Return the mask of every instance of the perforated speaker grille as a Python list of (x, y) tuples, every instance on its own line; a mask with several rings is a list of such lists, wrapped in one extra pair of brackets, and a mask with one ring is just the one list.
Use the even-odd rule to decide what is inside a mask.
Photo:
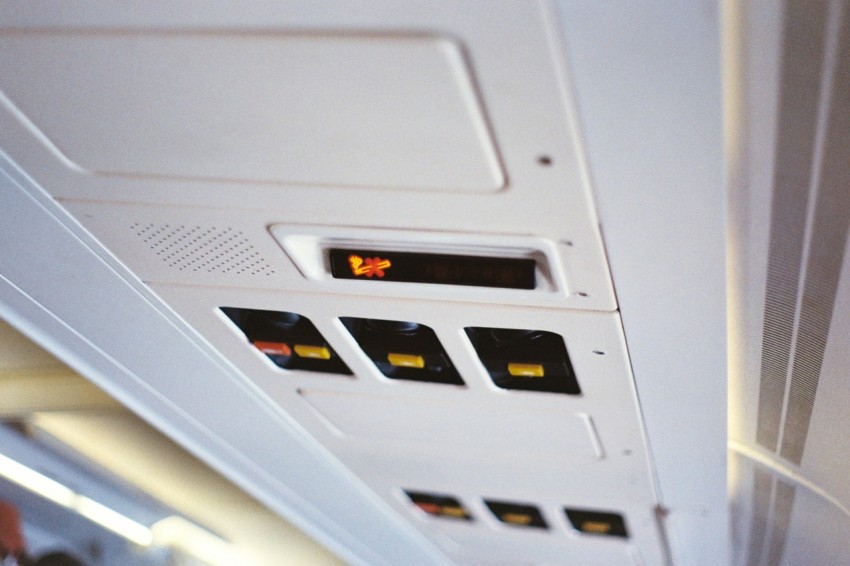
[[(850, 185), (846, 182), (850, 175), (850, 11), (843, 6), (840, 19), (826, 17), (830, 5), (788, 2), (786, 15), (782, 70), (783, 76), (779, 118), (780, 137), (777, 148), (771, 221), (756, 442), (790, 462), (801, 465), (831, 325), (850, 221)], [(840, 23), (830, 29), (828, 22)]]
[(201, 272), (238, 275), (273, 275), (275, 271), (255, 248), (241, 231), (230, 228), (144, 223), (135, 222), (130, 227), (136, 235), (166, 264), (181, 271)]

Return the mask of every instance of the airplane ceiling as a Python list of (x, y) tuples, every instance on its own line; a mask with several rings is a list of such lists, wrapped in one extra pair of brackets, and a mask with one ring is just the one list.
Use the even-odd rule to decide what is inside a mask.
[[(227, 8), (186, 3), (84, 6), (77, 10), (4, 8), (0, 33), (0, 157), (3, 211), (0, 301), (6, 319), (350, 563), (603, 564), (794, 564), (807, 555), (824, 564), (843, 554), (848, 451), (835, 433), (845, 421), (847, 188), (847, 10), (842, 3), (606, 5), (565, 2), (371, 3), (330, 7), (296, 1)], [(830, 536), (814, 533), (811, 516), (829, 522)]]

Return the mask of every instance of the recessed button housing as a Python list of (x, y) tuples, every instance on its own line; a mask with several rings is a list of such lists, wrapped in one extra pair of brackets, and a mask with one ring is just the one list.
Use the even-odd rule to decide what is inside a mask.
[(281, 311), (272, 311), (231, 307), (221, 307), (222, 312), (244, 333), (250, 343), (279, 367), (291, 370), (300, 370), (351, 375), (351, 371), (326, 341), (309, 319), (296, 313)]
[(539, 330), (491, 328), (483, 327), (466, 327), (465, 331), (496, 386), (506, 389), (562, 393), (576, 395), (581, 393), (563, 338), (556, 333)]
[(472, 517), (460, 502), (454, 497), (446, 495), (412, 491), (404, 491), (414, 505), (422, 511), (433, 516), (458, 520), (472, 521)]
[(351, 333), (363, 350), (385, 376), (394, 379), (462, 385), (463, 381), (431, 328), (414, 322), (342, 317), (340, 320)]
[(576, 530), (586, 534), (628, 538), (628, 535), (623, 516), (617, 513), (591, 510), (574, 509), (566, 508), (565, 512), (570, 523)]
[(529, 504), (500, 501), (495, 501), (485, 500), (485, 503), (492, 513), (503, 523), (518, 527), (538, 528), (547, 529), (548, 527), (542, 515), (537, 507)]

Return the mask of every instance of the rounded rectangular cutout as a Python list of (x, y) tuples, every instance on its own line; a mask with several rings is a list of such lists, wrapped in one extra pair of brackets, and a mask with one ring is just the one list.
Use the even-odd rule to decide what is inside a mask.
[(538, 330), (473, 327), (466, 327), (465, 331), (478, 355), (496, 386), (504, 389), (562, 393), (578, 395), (581, 391), (569, 358), (563, 338), (552, 332)]
[(245, 336), (255, 349), (268, 357), (271, 362), (281, 368), (291, 370), (300, 370), (348, 375), (353, 373), (323, 337), (310, 320), (303, 316), (292, 312), (274, 311), (229, 307), (219, 308)]

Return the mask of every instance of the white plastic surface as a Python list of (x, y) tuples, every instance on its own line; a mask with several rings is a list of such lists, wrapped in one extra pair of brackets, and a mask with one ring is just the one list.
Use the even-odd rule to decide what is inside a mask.
[(471, 437), (478, 431), (487, 430), (489, 450), (504, 452), (516, 456), (532, 457), (538, 455), (569, 453), (579, 459), (587, 459), (596, 440), (590, 436), (582, 415), (556, 411), (548, 413), (543, 411), (525, 412), (507, 410), (503, 407), (484, 407), (465, 403), (460, 400), (422, 400), (400, 396), (376, 395), (328, 391), (310, 388), (299, 391), (303, 398), (325, 421), (330, 430), (342, 438), (377, 446), (398, 443), (413, 443), (424, 449), (445, 447), (468, 446)]
[(662, 3), (590, 3), (558, 2), (561, 23), (602, 228), (656, 470), (661, 503), (670, 511), (666, 521), (675, 564), (714, 566), (727, 561), (728, 526), (726, 460), (727, 353), (726, 348), (726, 212), (719, 6), (713, 2)]
[[(561, 55), (550, 46), (547, 15), (535, 2), (448, 4), (436, 7), (429, 2), (377, 2), (326, 9), (312, 2), (293, 1), (282, 6), (272, 1), (242, 10), (220, 4), (197, 9), (175, 3), (146, 4), (144, 10), (127, 10), (119, 4), (99, 6), (97, 10), (11, 11), (0, 22), (0, 36), (43, 37), (46, 31), (61, 29), (67, 39), (80, 30), (119, 30), (145, 37), (166, 29), (165, 37), (183, 34), (215, 35), (223, 29), (235, 29), (248, 40), (258, 34), (338, 33), (446, 37), (462, 54), (466, 80), (472, 80), (506, 177), (502, 191), (463, 191), (464, 185), (445, 191), (428, 190), (415, 170), (403, 170), (409, 160), (396, 160), (382, 137), (354, 145), (345, 151), (374, 153), (382, 157), (378, 171), (361, 171), (349, 180), (353, 185), (247, 184), (212, 178), (177, 179), (160, 174), (116, 178), (75, 169), (49, 149), (35, 124), (30, 124), (8, 106), (0, 105), (0, 144), (56, 198), (83, 202), (148, 203), (160, 214), (180, 217), (180, 222), (196, 224), (209, 216), (219, 225), (228, 216), (248, 215), (265, 224), (296, 223), (545, 237), (556, 242), (573, 242), (582, 268), (607, 277), (607, 267), (578, 144), (569, 91), (563, 88)], [(181, 93), (160, 92), (163, 101), (147, 105), (138, 119), (148, 125), (132, 133), (143, 138), (148, 127), (165, 133), (178, 127), (161, 124), (171, 102), (181, 102)], [(390, 175), (405, 175), (407, 186), (426, 187), (419, 190), (391, 190), (371, 186), (367, 175)], [(328, 142), (306, 160), (325, 164), (327, 178), (345, 178), (342, 161), (329, 162), (324, 156), (335, 147)], [(14, 88), (53, 100), (50, 88), (27, 70)], [(481, 145), (463, 144), (447, 163), (481, 163)], [(178, 80), (215, 89), (215, 79), (203, 65)], [(25, 52), (0, 56), (11, 74), (30, 64)], [(247, 73), (241, 67), (257, 60), (235, 58), (221, 70), (225, 75)], [(92, 153), (121, 151), (102, 147), (114, 142), (98, 137), (72, 143), (93, 145)], [(286, 163), (285, 149), (293, 144), (311, 144), (310, 139), (287, 140), (274, 167)], [(419, 63), (437, 50), (424, 49), (425, 55), (411, 56), (410, 63)], [(440, 117), (422, 113), (427, 122), (414, 129), (438, 127), (427, 123)], [(97, 237), (115, 239), (118, 229), (114, 226)], [(354, 106), (344, 119), (361, 123)], [(132, 74), (121, 70), (116, 79), (131, 81)], [(293, 169), (314, 167), (308, 163), (288, 163)], [(263, 66), (251, 76), (266, 81)], [(449, 105), (458, 97), (444, 97), (439, 103)], [(454, 148), (451, 134), (440, 143)], [(62, 105), (50, 112), (73, 112)], [(219, 136), (220, 144), (230, 144), (228, 136)], [(258, 143), (269, 151), (268, 139)], [(271, 111), (262, 106), (251, 112)], [(410, 70), (398, 70), (406, 78)], [(374, 88), (364, 82), (363, 91)]]
[(0, 32), (0, 104), (34, 130), (49, 150), (71, 169), (85, 175), (199, 180), (278, 185), (350, 186), (461, 191), (492, 191), (503, 187), (505, 179), (478, 95), (460, 46), (447, 38), (420, 34), (304, 32), (294, 34), (279, 30), (236, 32), (208, 29), (182, 32), (115, 30)]
[[(664, 553), (654, 512), (656, 499), (618, 314), (354, 295), (217, 288), (154, 283), (152, 289), (217, 348), (269, 402), (294, 418), (401, 514), (428, 535), (446, 531), (457, 546), (438, 537), (433, 538), (458, 564), (509, 555), (516, 559), (552, 560), (567, 554), (591, 561), (612, 551), (625, 558), (627, 548), (638, 550), (651, 563), (661, 563)], [(500, 389), (493, 383), (464, 332), (466, 326), (537, 329), (562, 335), (582, 392), (578, 395)], [(412, 321), (432, 328), (466, 386), (395, 380), (383, 376), (338, 319), (343, 316)], [(307, 317), (352, 371), (354, 376), (280, 369), (259, 352), (218, 308), (222, 306), (294, 312)], [(397, 492), (403, 488), (456, 495), (477, 509), (473, 526), (422, 518)], [(577, 535), (568, 525), (562, 509), (566, 506), (623, 512), (632, 538), (628, 540)], [(529, 502), (543, 508), (553, 528), (545, 533), (504, 527), (479, 503), (483, 497)], [(586, 418), (592, 418), (592, 435)]]
[[(0, 146), (109, 250), (93, 265), (63, 248), (74, 235), (49, 233), (34, 217), (16, 231), (42, 230), (37, 243), (51, 253), (33, 260), (33, 251), (10, 236), (7, 252), (24, 289), (87, 338), (85, 356), (105, 364), (97, 378), (160, 426), (227, 470), (274, 509), (294, 515), (353, 562), (428, 563), (442, 560), (423, 534), (458, 563), (522, 563), (663, 564), (667, 553), (654, 506), (671, 506), (672, 539), (682, 564), (714, 563), (725, 544), (725, 402), (723, 330), (723, 215), (719, 159), (717, 28), (712, 7), (665, 9), (600, 5), (569, 5), (563, 38), (548, 4), (520, 1), (451, 4), (374, 2), (330, 8), (310, 2), (258, 3), (251, 8), (155, 2), (133, 10), (116, 3), (75, 9), (7, 10), (0, 23), (0, 36), (39, 38), (61, 29), (65, 37), (115, 34), (119, 37), (203, 38), (224, 47), (236, 36), (273, 42), (290, 35), (360, 36), (443, 37), (464, 61), (447, 67), (466, 76), (443, 81), (447, 54), (429, 44), (406, 60), (432, 69), (450, 107), (474, 90), (506, 178), (472, 189), (417, 185), (418, 179), (405, 180), (399, 191), (372, 186), (368, 175), (390, 175), (390, 170), (359, 172), (345, 183), (345, 168), (322, 171), (331, 184), (251, 183), (204, 177), (211, 172), (256, 180), (238, 159), (214, 163), (157, 156), (142, 132), (139, 156), (97, 147), (103, 139), (69, 141), (92, 160), (110, 158), (106, 167), (139, 169), (144, 175), (102, 175), (71, 166), (44, 142), (53, 135), (7, 103), (0, 110)], [(538, 304), (503, 292), (482, 298), (428, 294), (382, 296), (377, 290), (322, 286), (301, 274), (267, 230), (275, 224), (311, 228), (447, 235), (459, 246), (481, 237), (510, 248), (517, 239), (542, 241), (560, 254), (569, 300)], [(393, 442), (373, 442), (375, 420), (368, 436), (335, 434), (297, 391), (329, 392), (340, 399), (361, 396), (409, 400), (412, 405), (468, 406), (472, 414), (520, 413), (511, 451), (490, 440), (493, 432), (484, 422), (457, 432), (465, 438), (440, 447), (423, 427), (393, 429)], [(464, 334), (464, 325), (548, 330), (563, 335), (582, 388), (581, 396), (502, 391), (494, 386)], [(339, 315), (414, 321), (432, 326), (466, 383), (464, 388), (389, 380), (379, 373), (338, 321)], [(356, 378), (279, 370), (257, 353), (216, 308), (224, 305), (298, 312), (309, 317), (356, 374)], [(138, 223), (239, 231), (269, 266), (260, 274), (174, 268), (138, 235)], [(477, 519), (469, 524), (439, 522), (416, 511), (400, 492), (404, 488), (455, 494)], [(565, 505), (624, 513), (630, 540), (583, 536), (568, 526)], [(541, 533), (508, 527), (493, 520), (482, 497), (538, 505), (552, 529)], [(578, 132), (572, 88), (576, 87), (617, 290), (623, 300), (624, 337)], [(522, 436), (545, 428), (556, 443), (560, 432), (581, 435), (583, 449), (523, 452)], [(162, 135), (177, 132), (169, 106), (151, 104), (139, 117)], [(54, 100), (35, 72), (25, 71), (13, 102), (26, 107), (30, 90)], [(216, 87), (206, 60), (177, 83)], [(489, 159), (479, 137), (456, 157), (480, 165)], [(255, 85), (271, 79), (231, 58), (225, 74), (250, 73)], [(63, 109), (40, 103), (40, 113), (58, 112), (49, 129), (64, 128)], [(6, 67), (25, 66), (27, 53), (0, 55)], [(263, 157), (259, 169), (281, 177), (277, 163)], [(467, 100), (460, 127), (475, 131)], [(117, 311), (134, 324), (103, 325)], [(112, 76), (125, 86), (134, 74), (117, 68)], [(644, 414), (640, 412), (630, 366), (633, 360)], [(207, 52), (192, 40), (185, 44), (192, 57)], [(221, 407), (233, 403), (239, 418), (224, 418)], [(387, 158), (386, 137), (371, 150)], [(570, 53), (577, 73), (571, 78), (564, 61)], [(186, 105), (182, 91), (164, 98)], [(128, 120), (113, 107), (95, 110)], [(598, 444), (590, 444), (588, 417)], [(307, 171), (313, 163), (290, 163)], [(273, 144), (259, 140), (265, 154)]]
[[(599, 233), (587, 225), (575, 227), (575, 238), (567, 242), (548, 232), (549, 237), (446, 229), (440, 218), (427, 215), (417, 217), (418, 229), (368, 229), (341, 221), (333, 226), (300, 223), (301, 208), (279, 211), (248, 211), (83, 202), (66, 202), (66, 206), (123, 262), (143, 280), (220, 286), (331, 292), (484, 303), (508, 304), (588, 310), (611, 311), (617, 307), (603, 251), (597, 244)], [(538, 273), (540, 289), (526, 290), (384, 282), (379, 289), (365, 282), (330, 278), (322, 251), (331, 244), (356, 242), (441, 250), (513, 255), (540, 257), (546, 268)], [(228, 261), (248, 246), (261, 257), (263, 268), (260, 273), (185, 265), (176, 265), (168, 256), (183, 245), (192, 248), (191, 253), (181, 252), (187, 257), (217, 260), (214, 266)], [(231, 250), (198, 244), (194, 239), (210, 230), (221, 232), (228, 230), (246, 244)], [(510, 212), (495, 201), (492, 213), (484, 216), (471, 211), (464, 229), (489, 224), (498, 211), (508, 220)], [(323, 218), (336, 215), (336, 208), (320, 212)], [(180, 230), (167, 241), (159, 242), (166, 234)], [(398, 200), (395, 196), (385, 209), (392, 210)], [(165, 231), (151, 241), (151, 232)], [(528, 227), (529, 233), (537, 233), (535, 227)]]

